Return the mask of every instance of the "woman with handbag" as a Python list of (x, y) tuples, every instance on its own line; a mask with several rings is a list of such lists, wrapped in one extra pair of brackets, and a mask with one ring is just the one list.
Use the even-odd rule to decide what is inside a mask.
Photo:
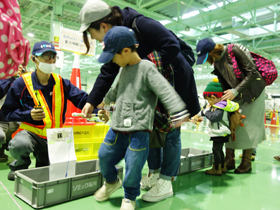
[[(133, 9), (128, 7), (121, 10), (118, 6), (110, 7), (104, 2), (99, 0), (97, 1), (88, 1), (83, 7), (80, 12), (81, 27), (79, 31), (83, 33), (83, 39), (88, 51), (89, 49), (88, 32), (92, 39), (102, 42), (105, 35), (113, 26), (125, 26), (132, 29), (133, 21), (144, 39), (138, 39), (139, 45), (137, 51), (141, 59), (146, 58), (156, 49), (161, 60), (161, 68), (166, 69), (173, 68), (174, 76), (174, 87), (176, 91), (187, 105), (187, 108), (192, 116), (198, 113), (200, 109), (197, 94), (193, 71), (191, 67), (180, 52), (180, 46), (175, 36), (168, 30), (158, 22), (139, 13)], [(154, 158), (152, 163), (157, 163), (153, 171), (161, 169), (160, 179), (155, 187), (158, 189), (147, 193), (142, 196), (142, 199), (152, 202), (157, 202), (173, 195), (173, 191), (171, 181), (176, 179), (178, 169), (180, 162), (181, 149), (180, 128), (168, 132), (165, 141), (165, 145), (163, 149), (163, 163), (161, 168), (161, 148), (152, 150)], [(111, 86), (120, 68), (111, 61), (101, 67), (101, 71), (97, 78), (93, 88), (89, 96), (87, 103), (81, 112), (87, 117), (89, 117), (94, 107), (96, 107), (102, 102), (103, 98)]]
[[(240, 109), (246, 117), (243, 121), (244, 127), (238, 127), (235, 132), (235, 141), (229, 141), (226, 145), (226, 166), (228, 171), (234, 169), (236, 170), (233, 172), (238, 174), (251, 172), (251, 156), (253, 148), (257, 147), (258, 143), (266, 139), (264, 122), (263, 117), (265, 113), (265, 90), (266, 82), (259, 72), (251, 55), (248, 49), (239, 44), (222, 45), (214, 43), (212, 39), (206, 38), (198, 42), (196, 49), (198, 57), (197, 61), (197, 65), (207, 62), (212, 65), (214, 63), (214, 70), (212, 73), (219, 77), (218, 78), (224, 91), (224, 95), (222, 96), (222, 100), (232, 100), (240, 104)], [(235, 154), (234, 153), (235, 149), (242, 149), (243, 152), (241, 164), (235, 169)]]

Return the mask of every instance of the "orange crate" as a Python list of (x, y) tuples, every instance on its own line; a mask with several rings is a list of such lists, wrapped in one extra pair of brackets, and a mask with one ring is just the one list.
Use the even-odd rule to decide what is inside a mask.
[[(74, 139), (76, 158), (77, 156), (77, 161), (87, 160), (98, 159), (98, 152), (99, 148), (105, 137), (109, 129), (109, 125), (106, 124), (102, 122), (99, 122), (95, 124), (73, 125)], [(64, 125), (64, 127), (73, 127), (70, 125)]]

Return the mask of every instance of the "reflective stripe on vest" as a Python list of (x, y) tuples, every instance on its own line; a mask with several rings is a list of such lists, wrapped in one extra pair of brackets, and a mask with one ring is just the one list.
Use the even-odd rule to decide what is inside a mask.
[(62, 127), (63, 123), (63, 119), (64, 99), (62, 79), (61, 76), (54, 73), (52, 73), (52, 75), (55, 81), (55, 84), (53, 88), (52, 101), (52, 115), (51, 113), (47, 103), (43, 94), (40, 90), (34, 90), (31, 75), (31, 73), (29, 73), (22, 76), (22, 77), (29, 92), (29, 93), (33, 99), (35, 105), (37, 106), (40, 104), (45, 114), (45, 118), (43, 119), (44, 125), (36, 125), (24, 122), (22, 122), (19, 128), (19, 130), (26, 130), (36, 134), (44, 138), (46, 138), (47, 134), (46, 133), (46, 129), (53, 128), (57, 128)]

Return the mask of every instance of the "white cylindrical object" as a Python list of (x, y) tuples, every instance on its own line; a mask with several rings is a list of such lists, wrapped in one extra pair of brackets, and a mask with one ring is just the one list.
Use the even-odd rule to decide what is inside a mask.
[(73, 68), (81, 69), (80, 68), (80, 55), (75, 53), (74, 57)]

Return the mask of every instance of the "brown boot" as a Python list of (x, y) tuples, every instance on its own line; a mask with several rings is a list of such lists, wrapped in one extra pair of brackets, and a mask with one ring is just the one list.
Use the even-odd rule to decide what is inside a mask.
[(252, 168), (251, 167), (251, 160), (252, 150), (254, 149), (246, 149), (248, 150), (243, 150), (242, 160), (240, 165), (235, 169), (234, 173), (240, 174), (247, 173), (251, 172)]
[(278, 156), (274, 156), (275, 159), (279, 161), (280, 161), (280, 155)]
[(214, 163), (212, 169), (208, 170), (205, 171), (205, 174), (210, 175), (216, 175), (221, 176), (222, 174), (221, 164), (219, 164), (217, 170), (215, 165)]
[(226, 173), (227, 172), (227, 168), (226, 163), (225, 161), (222, 168), (222, 173)]
[[(255, 159), (255, 155), (252, 154), (251, 159), (251, 161), (254, 161)], [(239, 156), (241, 159), (243, 155), (241, 154)]]
[(227, 170), (231, 170), (235, 169), (235, 161), (234, 157), (235, 159), (234, 149), (226, 148), (226, 166)]

